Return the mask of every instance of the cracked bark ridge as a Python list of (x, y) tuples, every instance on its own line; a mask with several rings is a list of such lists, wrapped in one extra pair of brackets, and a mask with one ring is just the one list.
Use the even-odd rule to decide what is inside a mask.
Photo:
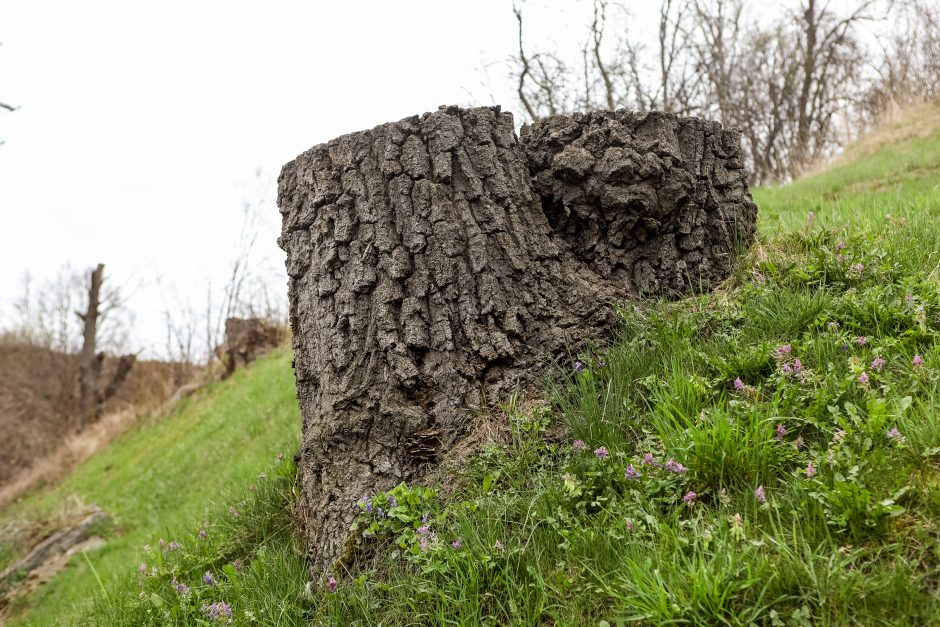
[(641, 113), (619, 110), (552, 116), (523, 127), (520, 139), (535, 186), (555, 235), (565, 242), (570, 251), (599, 275), (624, 283), (633, 294), (668, 296), (704, 289), (729, 276), (735, 253), (754, 238), (757, 209), (750, 196), (740, 145), (740, 132), (723, 129), (719, 123), (658, 112)]
[(323, 573), (344, 551), (344, 541), (359, 498), (417, 477), (466, 430), (470, 417), (483, 403), (504, 400), (518, 383), (526, 384), (538, 358), (561, 358), (586, 340), (604, 336), (616, 322), (612, 304), (628, 295), (621, 287), (598, 276), (556, 244), (538, 198), (533, 194), (524, 155), (518, 145), (511, 114), (490, 107), (467, 109), (447, 108), (347, 135), (310, 149), (284, 167), (279, 178), (279, 205), (283, 220), (280, 244), (287, 254), (291, 322), (295, 353), (294, 364), (302, 416), (302, 441), (299, 457), (302, 491), (300, 504), (312, 571)]
[[(753, 207), (732, 209), (733, 198), (744, 199), (733, 136), (707, 124), (617, 113), (550, 119), (527, 129), (523, 146), (515, 135), (512, 116), (496, 107), (442, 109), (344, 136), (312, 148), (284, 166), (279, 179), (279, 205), (282, 217), (281, 247), (286, 251), (295, 372), (302, 419), (300, 510), (312, 573), (321, 574), (349, 555), (345, 541), (359, 498), (419, 477), (467, 430), (474, 410), (506, 399), (514, 388), (531, 384), (540, 360), (561, 360), (587, 343), (607, 340), (617, 322), (612, 306), (658, 281), (679, 287), (676, 269), (668, 276), (661, 270), (682, 260), (717, 277), (730, 261), (704, 248), (731, 239), (728, 220), (739, 214), (753, 218)], [(619, 204), (606, 200), (607, 189), (621, 197)], [(577, 145), (577, 159), (564, 151), (567, 144)], [(685, 211), (682, 218), (670, 218), (668, 210)], [(632, 219), (644, 207), (656, 213)], [(636, 162), (635, 183), (626, 171)], [(656, 259), (656, 249), (676, 258)], [(642, 230), (641, 244), (627, 241)], [(723, 226), (724, 236), (707, 232)], [(654, 270), (636, 270), (644, 262)]]

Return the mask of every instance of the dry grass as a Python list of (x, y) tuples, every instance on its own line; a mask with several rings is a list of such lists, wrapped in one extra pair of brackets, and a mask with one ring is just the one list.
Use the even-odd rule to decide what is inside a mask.
[(12, 482), (0, 487), (0, 508), (14, 501), (24, 494), (38, 487), (54, 483), (113, 440), (117, 436), (137, 422), (140, 413), (129, 408), (104, 416), (97, 422), (81, 432), (67, 439), (49, 455), (36, 461), (31, 467), (16, 476)]
[[(828, 171), (846, 164), (869, 158), (883, 148), (929, 137), (940, 130), (940, 99), (911, 107), (894, 107), (885, 113), (874, 129), (861, 137), (837, 157), (810, 170), (803, 176), (810, 176)], [(859, 185), (868, 184), (864, 180)]]

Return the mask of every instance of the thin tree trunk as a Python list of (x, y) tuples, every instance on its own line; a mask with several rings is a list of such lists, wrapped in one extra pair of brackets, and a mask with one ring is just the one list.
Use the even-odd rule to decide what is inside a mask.
[(80, 404), (77, 428), (80, 429), (94, 419), (98, 405), (99, 389), (99, 381), (101, 370), (101, 360), (97, 354), (96, 347), (97, 325), (99, 316), (100, 292), (103, 281), (104, 264), (98, 264), (96, 268), (91, 272), (88, 293), (88, 302), (86, 312), (77, 314), (83, 322), (83, 343), (79, 360), (80, 394)]

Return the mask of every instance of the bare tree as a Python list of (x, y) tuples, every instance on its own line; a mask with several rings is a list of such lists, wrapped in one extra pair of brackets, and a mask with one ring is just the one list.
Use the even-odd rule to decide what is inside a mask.
[[(7, 110), (5, 111), (11, 112), (15, 111), (19, 108), (4, 102), (0, 101), (0, 109)], [(4, 144), (4, 140), (0, 140), (0, 145)]]
[(100, 292), (104, 277), (104, 265), (99, 263), (95, 269), (90, 273), (90, 284), (88, 289), (87, 308), (84, 313), (76, 312), (83, 324), (83, 342), (79, 360), (79, 380), (80, 384), (79, 421), (77, 426), (80, 428), (91, 421), (94, 415), (97, 402), (98, 390), (102, 361), (98, 359), (96, 348), (97, 325), (99, 316)]
[(253, 189), (245, 189), (245, 199), (241, 208), (241, 225), (229, 266), (227, 278), (222, 284), (207, 280), (205, 287), (205, 300), (194, 306), (192, 300), (175, 295), (171, 283), (164, 294), (164, 317), (166, 324), (166, 358), (171, 361), (194, 364), (200, 361), (210, 366), (219, 356), (219, 349), (224, 341), (226, 320), (233, 317), (262, 318), (279, 324), (284, 320), (286, 301), (271, 287), (282, 282), (281, 275), (283, 271), (262, 249), (264, 241), (275, 241), (275, 227), (269, 223), (267, 216), (275, 213), (270, 210), (270, 181), (258, 170), (253, 181)]
[[(596, 0), (581, 51), (581, 80), (572, 80), (570, 67), (554, 55), (528, 52), (522, 38), (523, 14), (517, 6), (514, 10), (519, 29), (519, 51), (512, 61), (519, 95), (529, 119), (565, 111), (573, 104), (611, 108), (630, 107), (641, 111), (655, 109), (682, 114), (699, 114), (720, 119), (724, 125), (743, 129), (755, 183), (795, 177), (815, 162), (834, 153), (846, 138), (843, 129), (858, 125), (858, 106), (866, 89), (865, 74), (871, 51), (861, 44), (858, 29), (863, 22), (872, 22), (891, 7), (891, 0), (866, 0), (845, 11), (820, 0), (802, 0), (796, 8), (758, 19), (747, 19), (745, 0), (660, 0), (654, 43), (649, 49), (634, 43), (629, 15), (620, 4)], [(535, 61), (551, 58), (549, 66)], [(925, 34), (922, 41), (933, 41)]]
[(895, 108), (940, 98), (940, 5), (923, 0), (914, 0), (901, 4), (898, 9), (895, 29), (881, 40), (881, 58), (875, 69), (876, 76), (865, 98), (864, 109), (870, 122), (877, 121), (884, 112)]
[(94, 420), (97, 416), (100, 406), (117, 392), (136, 362), (136, 354), (120, 356), (110, 382), (102, 388), (101, 379), (105, 353), (98, 350), (99, 321), (105, 317), (111, 308), (119, 306), (119, 302), (102, 300), (102, 287), (104, 280), (104, 264), (99, 263), (90, 273), (85, 312), (75, 311), (82, 323), (82, 347), (79, 357), (79, 409), (76, 426), (79, 430)]

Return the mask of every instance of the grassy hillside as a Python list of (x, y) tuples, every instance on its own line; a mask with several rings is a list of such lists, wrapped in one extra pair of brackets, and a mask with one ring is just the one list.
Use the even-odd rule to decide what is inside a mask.
[(118, 514), (120, 524), (105, 548), (87, 556), (104, 583), (101, 587), (82, 558), (32, 601), (24, 622), (35, 624), (188, 625), (222, 622), (274, 625), (550, 624), (896, 625), (940, 624), (940, 276), (940, 116), (932, 109), (849, 152), (839, 164), (792, 185), (754, 192), (761, 211), (759, 240), (726, 284), (714, 293), (675, 302), (626, 305), (621, 337), (605, 354), (579, 356), (585, 367), (558, 373), (546, 388), (547, 405), (508, 404), (505, 435), (448, 476), (423, 486), (402, 486), (359, 502), (357, 556), (330, 580), (307, 582), (289, 512), (296, 491), (290, 460), (274, 461), (276, 450), (292, 450), (298, 420), (287, 354), (275, 355), (209, 391), (166, 420), (127, 435), (53, 491), (35, 496), (5, 515), (38, 515), (75, 493)]
[(3, 520), (37, 524), (61, 518), (61, 510), (79, 503), (98, 505), (114, 516), (116, 526), (106, 531), (107, 543), (100, 549), (72, 559), (68, 567), (29, 599), (22, 622), (39, 625), (80, 622), (74, 616), (97, 594), (136, 573), (144, 544), (156, 544), (161, 536), (168, 541), (195, 535), (200, 531), (205, 513), (225, 508), (233, 490), (239, 492), (262, 471), (277, 463), (277, 455), (295, 451), (300, 422), (288, 350), (281, 350), (262, 359), (224, 382), (214, 384), (185, 401), (168, 417), (145, 423), (121, 436), (55, 488), (36, 493), (3, 511)]

